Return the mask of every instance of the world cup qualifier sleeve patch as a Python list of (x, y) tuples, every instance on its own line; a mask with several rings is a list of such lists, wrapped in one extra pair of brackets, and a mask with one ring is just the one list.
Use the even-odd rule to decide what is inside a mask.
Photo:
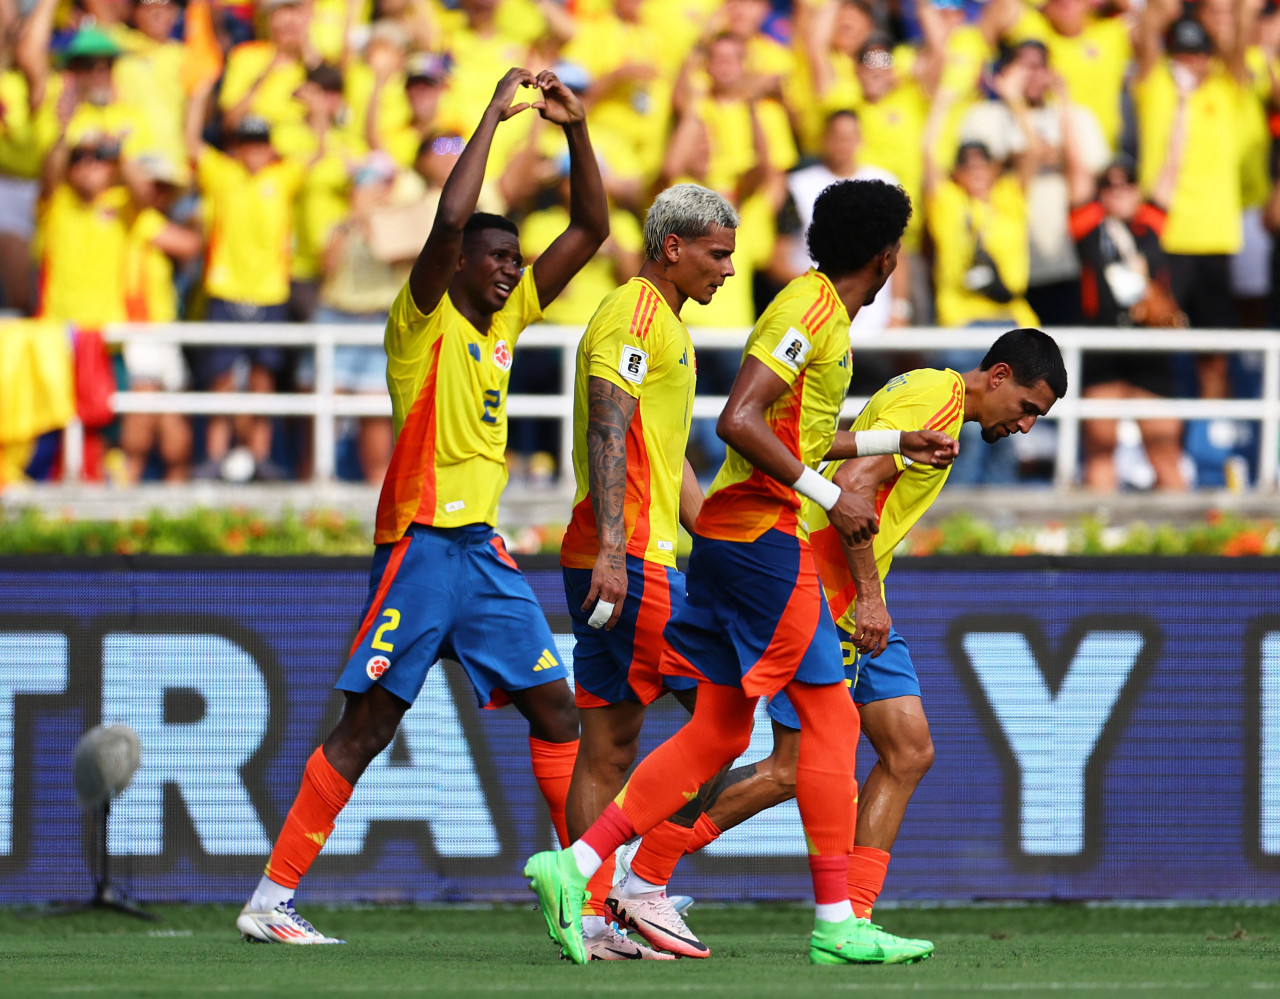
[(618, 370), (621, 377), (637, 385), (641, 385), (647, 372), (649, 354), (635, 346), (623, 346)]
[(771, 355), (797, 372), (806, 362), (807, 356), (811, 348), (811, 342), (799, 331), (792, 326), (781, 339)]

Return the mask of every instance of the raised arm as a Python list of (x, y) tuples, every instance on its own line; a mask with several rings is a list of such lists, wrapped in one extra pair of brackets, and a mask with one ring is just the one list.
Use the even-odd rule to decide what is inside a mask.
[(1141, 81), (1157, 66), (1164, 53), (1163, 35), (1180, 15), (1182, 5), (1180, 0), (1148, 0), (1139, 16), (1134, 32), (1134, 48), (1137, 65), (1137, 80)]
[[(876, 657), (886, 648), (892, 622), (882, 597), (880, 580), (872, 540), (853, 544), (843, 544), (847, 564), (856, 587), (855, 630), (852, 642), (859, 652)], [(863, 459), (843, 462), (832, 479), (840, 488), (863, 498), (873, 504), (879, 487), (898, 473), (896, 465), (890, 456), (877, 456)]]
[[(749, 356), (744, 361), (716, 426), (717, 434), (731, 447), (764, 473), (819, 503), (827, 509), (829, 519), (840, 535), (852, 544), (869, 539), (879, 530), (874, 505), (855, 495), (833, 487), (816, 472), (802, 463), (771, 430), (764, 417), (766, 410), (788, 390), (787, 384), (758, 358)], [(813, 484), (815, 479), (827, 483), (822, 495), (818, 495)]]
[(598, 164), (588, 134), (583, 107), (577, 96), (550, 71), (544, 71), (537, 76), (536, 85), (542, 90), (542, 98), (532, 104), (546, 121), (561, 125), (566, 135), (570, 158), (570, 188), (569, 224), (532, 266), (540, 305), (544, 308), (561, 292), (571, 279), (596, 253), (609, 235), (608, 205)]
[(198, 160), (204, 147), (203, 132), (211, 96), (215, 81), (211, 80), (201, 84), (191, 93), (187, 106), (184, 122), (183, 139), (188, 156), (194, 164)]
[(595, 627), (613, 628), (620, 616), (627, 591), (625, 509), (627, 466), (626, 435), (639, 400), (620, 387), (597, 375), (588, 379), (588, 420), (586, 439), (589, 487), (593, 512), (595, 516), (600, 549), (592, 575), (590, 589), (581, 609), (589, 612), (599, 600), (613, 606), (600, 608), (600, 615), (593, 613), (590, 622)]
[(423, 314), (432, 312), (445, 294), (454, 276), (461, 251), (464, 226), (474, 212), (484, 178), (485, 168), (497, 125), (529, 107), (530, 103), (510, 104), (520, 86), (532, 87), (536, 85), (534, 75), (524, 68), (512, 68), (502, 78), (476, 129), (443, 186), (437, 211), (430, 233), (412, 269), (408, 284), (415, 305)]
[(50, 61), (49, 55), (55, 14), (59, 0), (37, 0), (36, 4), (18, 28), (14, 52), (14, 62), (25, 78), (28, 86), (28, 103), (33, 114), (43, 105), (48, 80)]
[(1149, 196), (1151, 201), (1161, 209), (1167, 211), (1172, 201), (1182, 163), (1188, 131), (1187, 127), (1189, 90), (1179, 87), (1177, 102), (1169, 139), (1169, 146), (1164, 163)]

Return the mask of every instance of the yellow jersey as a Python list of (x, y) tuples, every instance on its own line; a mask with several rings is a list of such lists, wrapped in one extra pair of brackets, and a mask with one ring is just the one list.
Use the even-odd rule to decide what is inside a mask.
[(147, 208), (139, 212), (128, 232), (125, 261), (125, 294), (129, 321), (172, 322), (178, 320), (178, 301), (172, 260), (154, 242), (170, 223), (167, 217), (154, 208)]
[[(893, 378), (870, 399), (854, 423), (852, 430), (937, 430), (957, 439), (964, 419), (964, 384), (962, 376), (954, 370), (918, 369)], [(900, 455), (893, 456), (898, 471), (878, 488), (875, 500), (880, 532), (874, 537), (873, 548), (883, 597), (883, 584), (891, 565), (895, 549), (936, 498), (949, 474), (950, 468), (938, 469), (921, 462), (906, 465)], [(819, 505), (805, 499), (802, 512), (811, 529), (810, 540), (832, 617), (843, 630), (854, 634), (856, 590), (838, 534)], [(843, 461), (829, 463), (823, 474), (832, 479)]]
[(273, 66), (277, 49), (268, 41), (254, 41), (239, 43), (228, 54), (217, 106), (224, 111), (232, 109), (248, 95), (256, 81), (266, 75), (249, 103), (248, 111), (264, 119), (274, 126), (295, 124), (304, 121), (306, 106), (294, 95), (306, 80), (306, 68), (300, 60)]
[(1129, 26), (1122, 17), (1096, 17), (1087, 22), (1078, 35), (1068, 36), (1058, 33), (1042, 13), (1028, 6), (1007, 35), (1011, 44), (1033, 39), (1042, 42), (1048, 51), (1049, 67), (1063, 79), (1070, 100), (1087, 108), (1094, 113), (1113, 151), (1118, 147), (1122, 125), (1121, 97), (1133, 52)]
[(407, 283), (391, 307), (384, 339), (396, 442), (377, 506), (375, 544), (398, 542), (412, 522), (443, 528), (482, 523), (496, 526), (498, 501), (507, 480), (505, 457), (507, 437), (506, 400), (513, 348), (525, 327), (543, 317), (530, 266), (502, 309), (493, 315), (487, 334), (479, 331), (459, 312), (447, 292), (429, 315), (418, 310)]
[(103, 192), (90, 202), (85, 202), (67, 185), (62, 183), (38, 209), (39, 297), (37, 317), (55, 319), (93, 329), (126, 319), (125, 288), (126, 244), (136, 211), (125, 188), (117, 186)]
[(862, 139), (858, 157), (860, 163), (882, 169), (895, 176), (916, 206), (903, 237), (904, 249), (919, 251), (924, 226), (923, 197), (923, 159), (921, 153), (929, 110), (929, 98), (915, 80), (906, 80), (876, 103), (861, 101), (852, 106), (859, 118)]
[(624, 516), (627, 554), (674, 568), (679, 516), (679, 500), (696, 380), (695, 353), (688, 331), (654, 286), (637, 276), (604, 298), (589, 324), (578, 347), (575, 378), (573, 463), (576, 487), (572, 517), (561, 548), (561, 565), (574, 568), (593, 568), (599, 551), (598, 530), (591, 501), (586, 439), (589, 411), (588, 385), (590, 377), (601, 377), (638, 400), (626, 436), (627, 465)]
[[(615, 264), (608, 256), (598, 253), (570, 280), (564, 291), (546, 308), (545, 319), (548, 323), (583, 327), (591, 320), (602, 300), (616, 289)], [(520, 225), (520, 245), (525, 258), (531, 260), (542, 254), (570, 223), (569, 211), (561, 205), (529, 213)], [(609, 213), (610, 238), (628, 253), (641, 254), (643, 249), (643, 233), (633, 213), (613, 207)]]
[[(828, 454), (837, 428), (839, 412), (851, 378), (850, 317), (829, 279), (819, 271), (812, 269), (790, 282), (773, 300), (754, 327), (744, 349), (744, 359), (755, 357), (789, 386), (764, 412), (765, 422), (791, 453), (807, 466), (814, 467)], [(804, 539), (808, 531), (799, 516), (800, 501), (796, 491), (761, 471), (731, 447), (708, 493), (696, 525), (698, 535), (718, 540), (753, 541), (772, 527)]]
[(197, 162), (197, 179), (204, 200), (207, 235), (205, 291), (211, 297), (257, 305), (275, 305), (288, 301), (290, 293), (289, 281), (293, 234), (293, 203), (305, 174), (301, 164), (281, 159), (252, 175), (238, 160), (205, 146)]
[[(966, 326), (979, 321), (1008, 321), (1018, 327), (1037, 327), (1039, 320), (1024, 298), (1030, 270), (1026, 199), (1018, 182), (1008, 175), (997, 180), (987, 202), (968, 196), (954, 181), (944, 180), (927, 201), (928, 226), (935, 246), (935, 279), (937, 318), (939, 326)], [(978, 236), (1014, 299), (1004, 305), (964, 286), (965, 275), (972, 266)]]
[[(1235, 254), (1242, 244), (1241, 156), (1247, 136), (1248, 113), (1252, 95), (1217, 61), (1204, 82), (1191, 93), (1187, 107), (1186, 140), (1161, 244), (1165, 252), (1177, 254)], [(1139, 128), (1139, 182), (1145, 191), (1151, 191), (1164, 167), (1178, 98), (1168, 59), (1164, 60), (1134, 86)]]

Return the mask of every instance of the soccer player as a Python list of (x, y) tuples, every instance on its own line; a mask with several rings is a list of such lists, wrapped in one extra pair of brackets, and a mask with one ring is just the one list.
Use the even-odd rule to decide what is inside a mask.
[[(882, 590), (896, 547), (938, 496), (950, 471), (885, 455), (860, 460), (831, 462), (822, 473), (838, 486), (876, 504), (881, 526), (873, 541), (846, 546), (820, 506), (806, 502), (804, 511), (827, 603), (840, 631), (846, 678), (877, 760), (858, 795), (856, 840), (850, 859), (848, 889), (855, 916), (867, 919), (884, 883), (889, 857), (909, 799), (933, 761), (933, 749), (915, 670), (906, 643), (893, 627)], [(963, 422), (976, 421), (986, 442), (1028, 431), (1067, 390), (1067, 374), (1056, 342), (1038, 329), (1017, 329), (1000, 336), (977, 367), (962, 374), (952, 370), (918, 369), (893, 378), (872, 397), (853, 425), (853, 430), (894, 430), (922, 425), (956, 437)], [(774, 750), (767, 759), (731, 771), (720, 794), (701, 819), (692, 852), (756, 813), (794, 796), (802, 726), (786, 692), (779, 692), (767, 705), (774, 729)]]
[[(237, 920), (237, 929), (249, 940), (310, 944), (340, 943), (317, 932), (293, 907), (293, 891), (323, 845), (363, 770), (389, 743), (436, 659), (443, 654), (462, 663), (482, 705), (513, 703), (529, 722), (533, 772), (564, 842), (564, 804), (579, 736), (576, 711), (550, 631), (532, 591), (494, 531), (498, 499), (505, 483), (506, 391), (515, 340), (607, 239), (607, 204), (579, 100), (551, 73), (512, 68), (503, 77), (444, 188), (432, 229), (388, 320), (385, 342), (397, 440), (379, 501), (368, 604), (338, 687), (348, 698), (342, 719), (306, 765), (303, 782), (257, 889)], [(530, 268), (522, 269), (516, 226), (501, 216), (473, 214), (496, 126), (531, 106), (565, 130), (570, 154), (573, 195), (568, 228)], [(540, 89), (540, 100), (511, 105), (520, 86)]]
[[(657, 670), (664, 626), (685, 598), (684, 576), (676, 569), (675, 548), (680, 524), (692, 532), (702, 501), (702, 491), (685, 456), (696, 380), (694, 348), (679, 313), (688, 298), (706, 304), (734, 270), (731, 260), (740, 218), (723, 196), (696, 184), (681, 184), (660, 193), (647, 214), (644, 231), (645, 258), (638, 275), (604, 298), (590, 321), (578, 348), (575, 387), (574, 436), (575, 503), (560, 555), (575, 640), (575, 698), (583, 729), (567, 803), (568, 834), (581, 836), (623, 786), (636, 754), (646, 706), (669, 690), (692, 712), (697, 682), (685, 677), (662, 678)], [(612, 887), (613, 863), (607, 862), (593, 876), (583, 927), (589, 954), (597, 960), (665, 958), (611, 929), (604, 905)], [(646, 894), (643, 918), (661, 934), (662, 946), (684, 956), (705, 957), (710, 953), (688, 929), (661, 889)], [(680, 857), (692, 829), (686, 828), (673, 847)]]
[(849, 314), (873, 299), (893, 271), (911, 207), (905, 192), (886, 183), (844, 181), (819, 196), (808, 238), (817, 268), (791, 282), (765, 311), (747, 341), (743, 363), (716, 429), (731, 449), (698, 515), (689, 565), (687, 600), (666, 627), (660, 673), (695, 678), (699, 685), (693, 718), (642, 762), (617, 798), (569, 849), (533, 855), (525, 867), (551, 934), (574, 963), (586, 963), (579, 918), (588, 879), (618, 846), (674, 814), (712, 775), (748, 748), (757, 698), (786, 688), (803, 721), (796, 793), (809, 847), (817, 908), (809, 959), (816, 964), (866, 960), (891, 948), (913, 955), (909, 945), (853, 917), (846, 886), (855, 797), (853, 769), (859, 717), (844, 689), (837, 633), (827, 609), (800, 512), (800, 495), (813, 497), (850, 544), (869, 539), (877, 529), (874, 505), (825, 479), (813, 468), (821, 459), (903, 451), (913, 458), (945, 466), (955, 456), (955, 441), (935, 431), (840, 433), (835, 427), (850, 377)]

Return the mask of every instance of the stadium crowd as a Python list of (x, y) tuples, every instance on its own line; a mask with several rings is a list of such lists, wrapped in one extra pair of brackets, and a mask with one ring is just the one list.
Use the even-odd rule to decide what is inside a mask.
[[(0, 0), (0, 295), (8, 313), (94, 330), (114, 321), (383, 322), (430, 225), (442, 185), (507, 67), (550, 68), (583, 100), (611, 206), (609, 241), (546, 312), (546, 322), (584, 326), (604, 295), (639, 269), (643, 212), (659, 189), (691, 179), (725, 195), (741, 213), (734, 276), (706, 307), (691, 302), (682, 317), (690, 326), (748, 328), (780, 287), (810, 266), (802, 239), (817, 195), (836, 178), (882, 178), (901, 184), (915, 205), (898, 272), (855, 326), (1274, 327), (1272, 243), (1280, 218), (1272, 145), (1280, 130), (1280, 7), (1271, 0), (1114, 0), (987, 0), (457, 0), (263, 0), (253, 3), (159, 0)], [(109, 430), (114, 449), (90, 471), (124, 480), (228, 476), (238, 454), (258, 480), (306, 475), (305, 428), (269, 419), (128, 414)], [(528, 263), (565, 227), (568, 161), (563, 134), (528, 114), (498, 133), (478, 207), (515, 219)], [(113, 360), (115, 382), (135, 390), (307, 390), (315, 374), (311, 358), (271, 346), (182, 349), (137, 339)], [(1257, 393), (1258, 375), (1243, 357), (1107, 353), (1087, 357), (1083, 393), (1098, 397), (1188, 396), (1219, 398)], [(1148, 420), (1140, 428), (1154, 486), (1219, 485), (1249, 446), (1245, 425)], [(350, 428), (348, 474), (380, 483), (392, 450), (391, 420), (365, 418)], [(1095, 489), (1118, 488), (1116, 421), (1085, 424), (1082, 482)], [(992, 485), (1035, 473), (1009, 442), (957, 463), (953, 481)], [(339, 392), (385, 393), (382, 350), (341, 347), (336, 360)], [(513, 473), (536, 481), (554, 474), (537, 421), (512, 422)], [(513, 369), (513, 393), (556, 383), (559, 362), (530, 349)], [(922, 361), (860, 356), (854, 388), (868, 394), (895, 372)], [(738, 358), (708, 351), (699, 370), (703, 391), (726, 391)], [(11, 474), (57, 474), (39, 447), (8, 458)], [(713, 471), (718, 441), (695, 429), (694, 444)], [(922, 360), (963, 370), (975, 359), (954, 352)]]

